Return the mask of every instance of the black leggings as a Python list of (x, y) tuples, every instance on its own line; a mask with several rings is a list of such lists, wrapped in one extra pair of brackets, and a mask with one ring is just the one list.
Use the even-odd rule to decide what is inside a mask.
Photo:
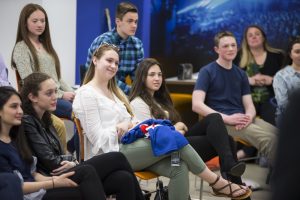
[(116, 195), (116, 200), (145, 200), (141, 190), (138, 182), (135, 176), (131, 167), (126, 158), (122, 153), (118, 152), (111, 152), (95, 156), (83, 163), (90, 165), (94, 167), (97, 173), (99, 178), (102, 182), (106, 195), (110, 195), (112, 194)]
[[(192, 147), (193, 147), (203, 160), (204, 162), (208, 161), (214, 157), (219, 155), (220, 161), (221, 172), (225, 173), (229, 171), (231, 167), (233, 167), (237, 162), (236, 148), (235, 143), (232, 137), (228, 135), (228, 133), (222, 118), (220, 114), (216, 113), (213, 113), (208, 115), (203, 119), (195, 124), (185, 135)], [(230, 177), (231, 181), (241, 184), (242, 183), (240, 177)]]
[(119, 152), (112, 152), (96, 156), (73, 168), (68, 171), (74, 171), (75, 169), (75, 174), (70, 178), (80, 185), (78, 188), (62, 188), (47, 190), (47, 192), (43, 199), (48, 200), (56, 199), (77, 200), (104, 200), (107, 198), (104, 196), (115, 194), (117, 200), (144, 200), (144, 197), (140, 188), (138, 181), (133, 173), (132, 169), (127, 160), (123, 154)]
[(46, 194), (44, 195), (43, 200), (55, 200), (59, 199), (70, 200), (105, 200), (106, 198), (102, 184), (97, 176), (96, 170), (91, 166), (87, 165), (79, 165), (69, 170), (71, 171), (75, 171), (75, 174), (69, 178), (78, 184), (78, 187), (58, 188), (51, 189), (47, 190)]

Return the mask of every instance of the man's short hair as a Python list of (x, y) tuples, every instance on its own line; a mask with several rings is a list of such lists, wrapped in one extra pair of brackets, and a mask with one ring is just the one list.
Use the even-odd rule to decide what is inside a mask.
[(137, 8), (134, 4), (127, 2), (122, 2), (117, 6), (116, 13), (116, 18), (120, 19), (121, 21), (122, 19), (126, 13), (131, 12), (138, 13), (138, 9)]
[(220, 39), (224, 37), (232, 37), (236, 39), (233, 33), (229, 31), (223, 31), (218, 33), (217, 33), (214, 38), (214, 42), (216, 47), (220, 46), (219, 45)]

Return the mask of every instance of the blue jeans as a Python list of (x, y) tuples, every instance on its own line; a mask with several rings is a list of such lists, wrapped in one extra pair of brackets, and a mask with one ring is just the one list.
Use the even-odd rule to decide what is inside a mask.
[(57, 106), (55, 111), (54, 112), (55, 115), (61, 118), (66, 118), (70, 120), (72, 120), (72, 104), (71, 102), (60, 98), (61, 99), (57, 99)]

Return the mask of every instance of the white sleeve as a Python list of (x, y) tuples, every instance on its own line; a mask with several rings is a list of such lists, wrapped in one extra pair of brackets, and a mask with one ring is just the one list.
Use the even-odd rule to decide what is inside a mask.
[(131, 108), (132, 106), (134, 116), (140, 121), (142, 121), (153, 118), (151, 115), (150, 108), (140, 97), (138, 97), (136, 98), (130, 102)]
[[(101, 111), (100, 106), (101, 103), (95, 94), (93, 92), (95, 91), (83, 90), (76, 94), (73, 104), (73, 110), (76, 116), (80, 121), (83, 129), (89, 142), (91, 143), (92, 147), (92, 153), (97, 154), (101, 149), (104, 153), (114, 151), (119, 151), (118, 137), (116, 133), (116, 123), (115, 125), (112, 118), (111, 120), (112, 124), (105, 129), (103, 125), (104, 122), (100, 115)], [(111, 116), (106, 116), (109, 117)]]

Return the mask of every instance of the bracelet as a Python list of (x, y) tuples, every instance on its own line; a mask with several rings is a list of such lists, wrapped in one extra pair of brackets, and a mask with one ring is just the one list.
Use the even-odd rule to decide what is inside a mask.
[(52, 176), (52, 182), (53, 188), (53, 190), (55, 185), (54, 184), (54, 178)]

